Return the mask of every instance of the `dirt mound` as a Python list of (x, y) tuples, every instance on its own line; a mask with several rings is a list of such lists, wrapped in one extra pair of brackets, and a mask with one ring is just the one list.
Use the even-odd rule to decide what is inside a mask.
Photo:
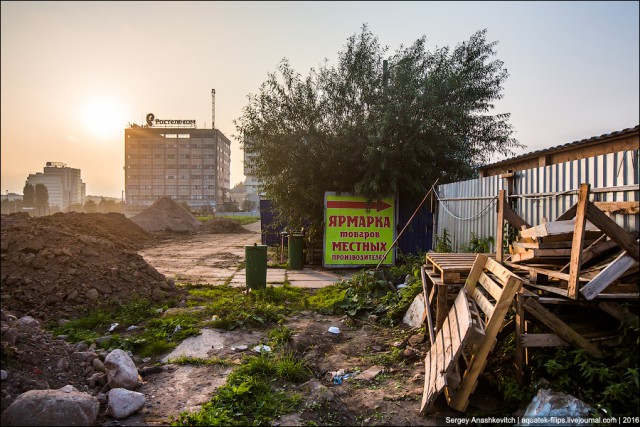
[(80, 214), (64, 213), (47, 217), (31, 218), (20, 215), (1, 215), (1, 253), (0, 257), (2, 294), (1, 301), (2, 308), (13, 310), (18, 316), (29, 315), (44, 321), (81, 316), (84, 312), (110, 302), (120, 303), (129, 302), (138, 298), (145, 298), (161, 303), (177, 298), (182, 292), (143, 259), (134, 249), (149, 236), (120, 214)]
[(2, 361), (3, 369), (7, 374), (7, 378), (1, 381), (1, 410), (4, 411), (20, 394), (30, 390), (41, 389), (57, 389), (67, 385), (71, 385), (82, 391), (96, 395), (103, 386), (89, 381), (88, 377), (95, 373), (86, 359), (81, 361), (76, 352), (88, 350), (88, 346), (84, 344), (71, 345), (62, 340), (56, 339), (41, 328), (36, 321), (19, 320), (13, 313), (2, 310), (1, 317), (2, 343)]
[(251, 231), (246, 229), (239, 223), (231, 219), (225, 218), (214, 218), (203, 223), (199, 230), (200, 233), (211, 234), (229, 234), (252, 233)]
[(148, 208), (131, 218), (131, 220), (145, 230), (149, 232), (171, 231), (178, 232), (193, 232), (203, 224), (186, 209), (168, 197), (162, 197), (155, 202)]

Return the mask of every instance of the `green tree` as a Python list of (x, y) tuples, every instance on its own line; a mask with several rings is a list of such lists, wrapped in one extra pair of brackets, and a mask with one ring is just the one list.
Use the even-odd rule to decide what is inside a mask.
[(411, 198), (422, 197), (437, 178), (442, 183), (471, 178), (476, 167), (497, 153), (508, 155), (521, 145), (513, 138), (508, 114), (490, 114), (494, 102), (502, 97), (502, 86), (508, 75), (501, 61), (494, 59), (496, 42), (486, 41), (486, 30), (479, 31), (453, 49), (445, 47), (427, 51), (425, 36), (408, 47), (401, 47), (389, 58), (390, 66), (385, 65), (386, 50), (365, 25), (360, 33), (349, 38), (334, 67), (324, 64), (304, 77), (294, 71), (285, 58), (260, 87), (258, 93), (249, 95), (248, 102), (235, 124), (245, 152), (250, 155), (247, 165), (258, 178), (280, 221), (294, 227), (310, 222), (311, 232), (320, 231), (323, 219), (324, 191), (353, 192), (373, 200), (392, 195)]
[(29, 208), (34, 207), (35, 203), (35, 190), (33, 185), (29, 183), (26, 183), (23, 189), (23, 206)]
[(39, 183), (35, 185), (34, 206), (36, 209), (38, 215), (43, 215), (47, 214), (49, 205), (49, 199), (48, 188), (43, 183)]

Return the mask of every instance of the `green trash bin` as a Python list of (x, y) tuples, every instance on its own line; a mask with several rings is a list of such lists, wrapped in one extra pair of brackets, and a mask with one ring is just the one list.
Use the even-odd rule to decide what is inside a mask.
[(288, 268), (292, 270), (303, 270), (303, 234), (290, 234), (288, 241), (288, 253), (289, 259), (288, 264)]
[(266, 289), (267, 273), (267, 246), (254, 244), (253, 246), (245, 246), (246, 281), (246, 286), (250, 289)]

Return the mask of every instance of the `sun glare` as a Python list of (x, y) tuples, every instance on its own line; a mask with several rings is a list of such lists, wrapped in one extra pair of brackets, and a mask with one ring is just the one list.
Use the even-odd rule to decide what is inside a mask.
[(86, 103), (81, 113), (83, 121), (87, 131), (92, 135), (101, 139), (110, 139), (121, 134), (126, 125), (124, 112), (121, 106), (115, 100), (107, 98), (96, 98)]

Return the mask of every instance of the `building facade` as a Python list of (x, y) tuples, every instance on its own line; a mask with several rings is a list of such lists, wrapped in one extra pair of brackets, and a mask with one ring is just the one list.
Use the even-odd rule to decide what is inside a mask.
[(194, 123), (192, 128), (184, 127), (153, 127), (153, 123), (148, 119), (149, 126), (132, 125), (125, 130), (125, 215), (133, 216), (152, 204), (160, 197), (167, 196), (179, 203), (186, 202), (193, 210), (203, 210), (214, 209), (229, 197), (230, 179), (230, 140), (217, 129), (196, 129)]
[(245, 199), (250, 201), (259, 210), (261, 195), (261, 184), (257, 177), (254, 174), (252, 170), (252, 160), (255, 155), (253, 154), (248, 154), (245, 150), (244, 155), (244, 171), (245, 179), (244, 183), (245, 187)]
[(79, 204), (84, 204), (86, 192), (86, 185), (82, 182), (80, 169), (67, 167), (66, 163), (58, 162), (47, 162), (42, 173), (30, 174), (25, 183), (30, 184), (34, 187), (38, 184), (44, 184), (47, 188), (49, 199), (49, 206), (58, 208), (62, 210), (68, 209), (70, 205)]

